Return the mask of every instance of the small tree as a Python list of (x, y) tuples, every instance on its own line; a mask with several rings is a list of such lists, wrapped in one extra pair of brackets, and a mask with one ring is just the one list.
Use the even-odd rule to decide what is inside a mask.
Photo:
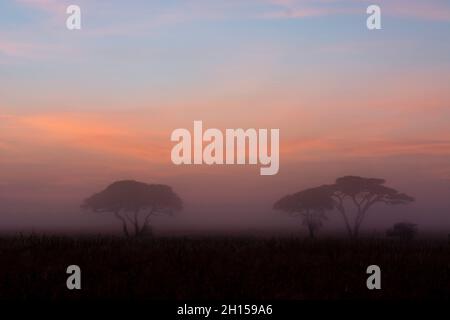
[(411, 240), (416, 236), (418, 232), (417, 225), (412, 223), (400, 222), (402, 223), (397, 223), (393, 225), (393, 227), (387, 230), (386, 235), (389, 237), (394, 237), (403, 240)]
[(326, 211), (333, 209), (334, 205), (333, 199), (331, 197), (333, 189), (327, 186), (320, 186), (322, 187), (311, 188), (283, 197), (274, 204), (274, 209), (286, 212), (293, 217), (301, 217), (303, 221), (303, 225), (308, 228), (310, 238), (315, 238), (316, 232), (321, 228), (326, 217)]
[[(328, 187), (333, 188), (333, 198), (335, 201), (335, 206), (341, 214), (343, 218), (350, 237), (354, 238), (358, 237), (360, 228), (365, 217), (370, 208), (377, 203), (383, 203), (389, 205), (407, 204), (415, 200), (413, 198), (392, 188), (384, 186), (385, 180), (383, 179), (358, 177), (359, 176), (346, 176), (337, 179), (335, 184)], [(348, 205), (346, 209), (346, 202), (352, 203), (356, 212), (353, 222), (348, 215)]]
[[(82, 208), (91, 210), (95, 212), (108, 212), (113, 214), (122, 224), (123, 232), (127, 238), (133, 233), (136, 237), (149, 230), (149, 224), (151, 216), (164, 215), (172, 215), (174, 211), (182, 210), (182, 202), (178, 195), (172, 191), (170, 186), (158, 184), (148, 184), (131, 180), (116, 181), (110, 185), (104, 190), (91, 196), (84, 201)], [(130, 232), (131, 228), (134, 232)]]

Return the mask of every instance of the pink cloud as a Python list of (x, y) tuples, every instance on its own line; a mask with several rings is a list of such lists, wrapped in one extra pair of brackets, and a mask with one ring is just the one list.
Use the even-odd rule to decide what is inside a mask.
[(379, 158), (395, 156), (405, 156), (403, 155), (414, 156), (420, 155), (427, 156), (450, 156), (450, 140), (427, 140), (421, 139), (417, 140), (373, 139), (361, 140), (356, 138), (352, 139), (317, 138), (315, 139), (295, 139), (284, 143), (281, 148), (281, 155), (290, 161), (307, 160), (341, 159), (344, 158)]
[(37, 9), (47, 11), (53, 13), (65, 13), (66, 8), (68, 4), (66, 1), (48, 0), (15, 0), (18, 4)]
[(396, 16), (412, 18), (428, 20), (441, 21), (450, 21), (450, 3), (444, 4), (443, 2), (429, 1), (420, 1), (422, 2), (414, 1), (393, 1), (391, 2), (387, 2), (386, 5), (388, 13)]
[(25, 41), (16, 41), (5, 39), (0, 40), (0, 58), (3, 56), (7, 58), (32, 59), (43, 59), (52, 57), (68, 50), (68, 49), (61, 45), (46, 44), (40, 43), (36, 43)]
[[(263, 17), (269, 18), (292, 19), (332, 15), (359, 14), (366, 14), (365, 8), (372, 3), (368, 2), (363, 3), (356, 0), (345, 1), (333, 0), (321, 0), (317, 1), (307, 0), (268, 0), (268, 3), (273, 5), (279, 8), (271, 12), (264, 14)], [(397, 0), (380, 0), (375, 3), (381, 7), (382, 13), (393, 16), (436, 21), (450, 21), (450, 4), (439, 1)]]
[(0, 54), (13, 57), (24, 57), (28, 56), (29, 52), (32, 50), (33, 46), (29, 44), (15, 42), (1, 41), (0, 44)]

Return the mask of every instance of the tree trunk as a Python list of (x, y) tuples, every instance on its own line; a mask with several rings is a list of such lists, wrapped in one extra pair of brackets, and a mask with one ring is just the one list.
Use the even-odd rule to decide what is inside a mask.
[(312, 225), (308, 225), (309, 234), (309, 238), (311, 239), (315, 239), (315, 231), (313, 226)]
[(353, 233), (354, 238), (358, 238), (359, 236), (360, 226), (362, 222), (362, 217), (361, 219), (355, 226)]
[(347, 231), (350, 239), (352, 239), (354, 237), (352, 228), (351, 227), (347, 216), (345, 210), (342, 206), (338, 206), (337, 208), (338, 210), (341, 214), (344, 220), (346, 228)]
[(151, 208), (147, 215), (144, 219), (142, 224), (139, 228), (137, 224), (137, 229), (136, 235), (146, 235), (143, 233), (149, 232), (149, 230), (152, 235), (152, 231), (150, 227), (149, 226), (149, 220), (150, 218), (154, 213), (155, 212), (154, 208)]
[(126, 238), (129, 238), (130, 237), (127, 227), (126, 222), (123, 222), (123, 231)]
[(353, 231), (353, 238), (358, 238), (360, 229), (360, 227), (365, 216), (366, 211), (362, 210), (359, 210), (355, 220), (355, 223)]
[(120, 215), (118, 211), (115, 211), (114, 214), (116, 217), (117, 218), (122, 222), (122, 228), (123, 232), (127, 239), (128, 237), (129, 239), (129, 234), (126, 222), (126, 220), (121, 216)]
[(134, 223), (135, 237), (139, 236), (141, 230), (139, 226), (139, 210), (136, 210), (134, 213)]

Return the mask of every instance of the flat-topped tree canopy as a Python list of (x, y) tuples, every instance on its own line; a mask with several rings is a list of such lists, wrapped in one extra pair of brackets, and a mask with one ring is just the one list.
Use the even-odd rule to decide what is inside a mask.
[(320, 211), (331, 210), (334, 206), (334, 202), (331, 196), (333, 191), (333, 189), (328, 186), (324, 185), (319, 187), (311, 188), (292, 194), (286, 196), (282, 198), (275, 203), (273, 208), (276, 210), (279, 210), (291, 213), (301, 213), (308, 210), (315, 211)]
[(174, 193), (170, 186), (159, 184), (149, 184), (132, 180), (121, 180), (113, 183), (101, 192), (97, 193), (86, 199), (82, 206), (96, 211), (134, 211), (148, 208), (157, 210), (162, 209), (168, 209), (176, 211), (182, 209), (182, 202), (178, 195)]
[[(93, 195), (85, 200), (81, 207), (85, 209), (89, 209), (98, 212), (109, 212), (113, 213), (115, 217), (121, 221), (124, 234), (129, 237), (129, 227), (134, 228), (134, 232), (136, 236), (144, 233), (148, 228), (149, 219), (152, 216), (164, 214), (172, 215), (175, 211), (181, 210), (183, 206), (182, 201), (170, 186), (159, 184), (149, 184), (132, 180), (123, 180), (112, 183), (102, 191)], [(141, 212), (145, 212), (144, 217), (140, 217)]]
[(370, 202), (370, 201), (383, 202), (387, 204), (407, 204), (415, 200), (414, 198), (389, 187), (384, 186), (386, 181), (384, 179), (374, 178), (367, 178), (356, 176), (345, 176), (337, 179), (335, 184), (331, 186), (336, 192), (343, 196), (347, 196), (361, 201), (360, 205)]

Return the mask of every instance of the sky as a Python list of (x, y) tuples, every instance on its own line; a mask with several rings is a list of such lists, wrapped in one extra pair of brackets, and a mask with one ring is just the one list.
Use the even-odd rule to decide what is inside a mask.
[[(161, 219), (154, 222), (158, 228), (188, 230), (301, 228), (301, 223), (271, 210), (272, 204), (283, 195), (334, 181), (338, 176), (351, 175), (386, 178), (387, 185), (416, 197), (415, 203), (402, 207), (374, 207), (364, 227), (367, 232), (383, 230), (398, 221), (415, 222), (424, 230), (448, 230), (450, 223), (450, 7), (449, 1), (391, 0), (366, 1), (346, 0), (196, 0), (174, 1), (1, 0), (0, 10), (0, 230), (103, 230), (118, 225), (113, 219), (80, 211), (79, 206), (85, 198), (116, 180), (129, 179), (171, 185), (185, 202), (185, 208), (176, 219)], [(176, 166), (170, 161), (171, 132), (179, 127), (192, 130), (193, 120), (202, 120), (205, 128), (280, 128), (280, 170), (276, 176), (259, 176), (259, 166)], [(66, 27), (66, 8), (73, 3), (81, 7), (82, 30), (69, 31)], [(366, 26), (366, 8), (373, 3), (381, 7), (382, 29), (369, 31)], [(331, 213), (326, 228), (343, 231), (343, 226), (336, 214)]]

